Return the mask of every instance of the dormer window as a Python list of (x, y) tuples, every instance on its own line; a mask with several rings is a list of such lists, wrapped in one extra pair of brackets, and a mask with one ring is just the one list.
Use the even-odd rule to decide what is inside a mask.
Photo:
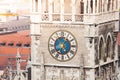
[(22, 45), (19, 41), (17, 44), (16, 42), (16, 47), (21, 47)]

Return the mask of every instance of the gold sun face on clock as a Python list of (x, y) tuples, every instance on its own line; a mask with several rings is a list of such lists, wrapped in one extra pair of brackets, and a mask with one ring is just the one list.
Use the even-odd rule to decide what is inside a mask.
[(55, 32), (50, 36), (48, 43), (48, 47), (49, 51), (52, 56), (53, 57), (57, 60), (61, 61), (65, 62), (63, 61), (67, 61), (71, 59), (75, 56), (77, 49), (77, 42), (75, 38), (70, 32), (64, 30), (60, 30)]

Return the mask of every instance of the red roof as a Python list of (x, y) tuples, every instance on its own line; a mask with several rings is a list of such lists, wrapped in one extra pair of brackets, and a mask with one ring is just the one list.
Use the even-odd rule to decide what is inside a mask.
[[(6, 66), (8, 63), (8, 58), (15, 58), (16, 57), (17, 49), (20, 48), (21, 57), (24, 59), (28, 59), (28, 56), (30, 52), (30, 47), (24, 47), (25, 44), (30, 44), (31, 43), (31, 39), (29, 35), (30, 31), (28, 30), (23, 30), (25, 31), (20, 31), (16, 33), (7, 34), (3, 35), (0, 35), (0, 43), (4, 42), (7, 43), (3, 46), (0, 46), (0, 66)], [(16, 46), (17, 43), (21, 43), (21, 46), (19, 47)], [(8, 46), (9, 42), (10, 44), (12, 41), (13, 45), (14, 46)], [(25, 62), (24, 66), (26, 64)]]

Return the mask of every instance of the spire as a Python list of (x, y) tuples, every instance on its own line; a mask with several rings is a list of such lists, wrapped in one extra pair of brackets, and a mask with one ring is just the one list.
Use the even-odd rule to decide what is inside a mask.
[(17, 50), (17, 54), (16, 58), (21, 58), (20, 51), (19, 47)]

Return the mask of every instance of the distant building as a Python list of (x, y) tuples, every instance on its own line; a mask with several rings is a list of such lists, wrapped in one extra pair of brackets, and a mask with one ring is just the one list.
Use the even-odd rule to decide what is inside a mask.
[[(8, 80), (18, 80), (18, 74), (19, 76), (18, 72), (22, 73), (21, 74), (21, 77), (25, 77), (25, 72), (27, 71), (25, 71), (27, 63), (28, 57), (30, 54), (31, 39), (30, 36), (30, 17), (28, 16), (22, 16), (24, 15), (20, 16), (19, 14), (15, 13), (12, 12), (10, 6), (6, 4), (7, 5), (2, 5), (2, 8), (0, 4), (0, 80), (2, 79), (6, 80), (10, 79)], [(17, 49), (19, 49), (21, 56), (22, 61), (23, 59), (26, 60), (23, 64), (23, 62), (21, 63), (17, 62), (17, 61), (16, 57), (17, 53)], [(22, 71), (24, 72), (21, 72), (15, 69), (18, 68)], [(17, 67), (17, 66), (18, 65), (20, 65), (20, 66)], [(16, 65), (16, 62), (17, 64), (17, 65)], [(3, 8), (5, 9), (2, 9)]]
[[(30, 52), (31, 41), (30, 37), (29, 33), (30, 35), (30, 18), (27, 16), (20, 16), (16, 14), (12, 13), (0, 13), (0, 70), (4, 70), (8, 65), (8, 58), (15, 58), (17, 52), (17, 48), (20, 48), (20, 51), (22, 55), (22, 58), (27, 59)], [(24, 65), (24, 69), (25, 67), (27, 65)]]
[(31, 0), (32, 7), (31, 18), (31, 42), (32, 40), (31, 47), (31, 66), (29, 69), (30, 72), (29, 76), (29, 80), (118, 80), (117, 75), (118, 77), (118, 45), (117, 36), (119, 29), (119, 0)]

